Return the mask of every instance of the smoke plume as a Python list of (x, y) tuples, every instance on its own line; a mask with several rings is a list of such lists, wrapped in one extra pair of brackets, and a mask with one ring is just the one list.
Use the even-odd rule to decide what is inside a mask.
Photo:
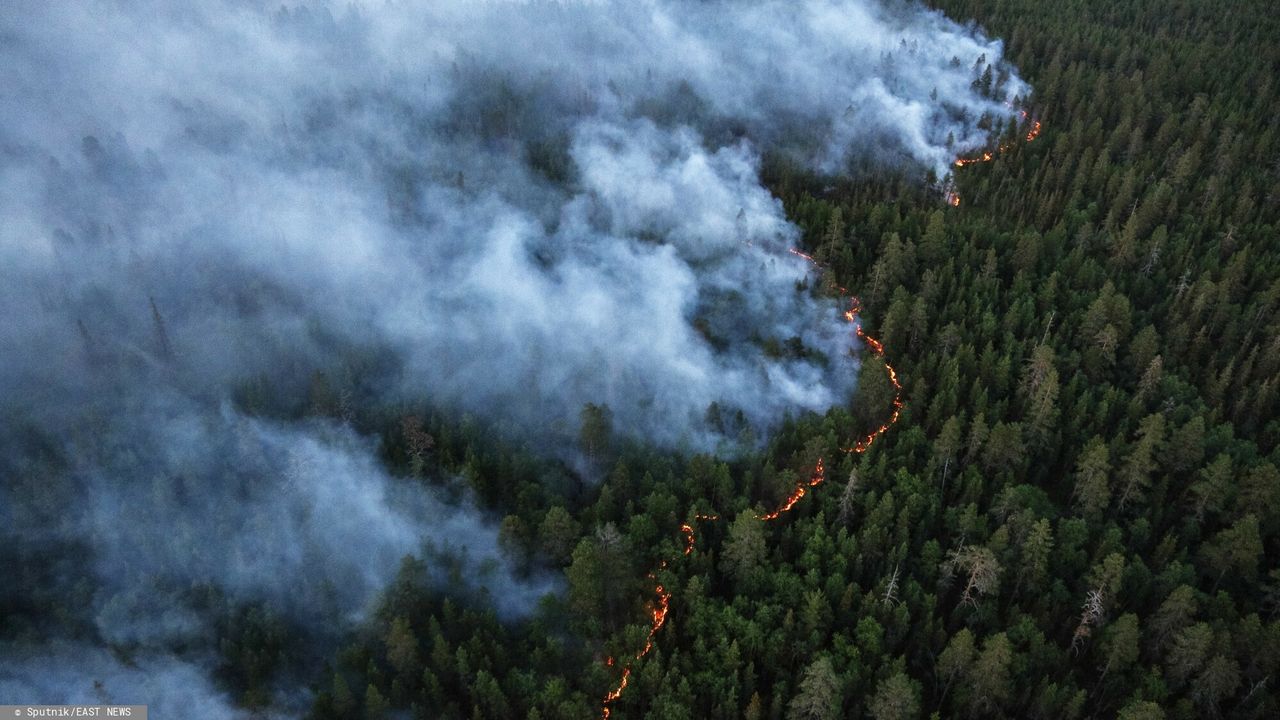
[[(156, 656), (204, 631), (177, 597), (194, 584), (211, 583), (233, 598), (265, 603), (298, 622), (358, 621), (404, 557), (432, 544), (463, 549), (504, 614), (519, 615), (553, 584), (519, 579), (504, 569), (493, 524), (379, 468), (374, 443), (339, 422), (260, 418), (241, 407), (246, 387), (273, 398), (298, 397), (319, 370), (329, 370), (343, 401), (379, 405), (422, 401), (504, 423), (550, 449), (573, 435), (584, 403), (608, 404), (618, 433), (672, 447), (715, 448), (726, 439), (707, 416), (713, 402), (764, 433), (788, 412), (821, 411), (848, 399), (858, 361), (837, 305), (805, 288), (810, 266), (784, 252), (799, 234), (758, 178), (762, 152), (776, 152), (819, 173), (838, 174), (891, 165), (940, 179), (958, 147), (980, 144), (1026, 87), (1001, 60), (1001, 44), (915, 4), (869, 0), (776, 2), (257, 2), (242, 0), (49, 3), (11, 0), (0, 13), (0, 308), (0, 410), (6, 565), (32, 567), (32, 557), (60, 559), (26, 579), (32, 588), (90, 579), (88, 643), (142, 647)], [(130, 592), (142, 581), (175, 594)]]

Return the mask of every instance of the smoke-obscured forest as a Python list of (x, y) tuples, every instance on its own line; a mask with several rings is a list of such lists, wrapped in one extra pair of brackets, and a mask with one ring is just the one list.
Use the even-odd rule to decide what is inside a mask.
[(1274, 717), (1280, 706), (1280, 506), (1280, 326), (1278, 21), (1268, 3), (1119, 2), (1096, 8), (1034, 0), (420, 3), (90, 1), (69, 7), (19, 0), (0, 10), (0, 308), (0, 702), (139, 702), (162, 716), (352, 718), (1122, 718)]

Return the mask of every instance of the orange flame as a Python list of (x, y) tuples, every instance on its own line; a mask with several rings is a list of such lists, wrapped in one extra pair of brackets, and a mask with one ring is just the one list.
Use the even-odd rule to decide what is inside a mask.
[[(681, 532), (684, 533), (686, 543), (684, 551), (684, 555), (689, 556), (692, 552), (695, 545), (695, 537), (693, 528), (691, 524), (687, 523), (681, 525)], [(720, 516), (709, 514), (695, 514), (695, 520), (718, 520)]]
[(619, 684), (605, 696), (602, 707), (602, 717), (606, 720), (610, 717), (610, 710), (608, 704), (618, 699), (622, 695), (628, 684), (631, 669), (629, 665), (623, 668)]
[(1043, 126), (1040, 121), (1036, 120), (1026, 136), (1026, 141), (1029, 142), (1034, 141), (1039, 135)]
[(986, 151), (977, 156), (966, 158), (957, 158), (955, 161), (955, 167), (965, 167), (965, 166), (982, 162), (988, 162), (994, 159), (993, 153), (989, 151)]
[[(958, 157), (954, 162), (955, 167), (962, 168), (970, 165), (992, 161), (996, 155), (1004, 153), (1013, 147), (1009, 142), (998, 146), (995, 151), (985, 151), (977, 155), (966, 157)], [(1032, 120), (1025, 137), (1025, 142), (1032, 142), (1041, 134), (1042, 124), (1040, 120)], [(944, 193), (944, 200), (950, 205), (957, 208), (960, 204), (960, 196), (952, 189), (947, 189)], [(1030, 120), (1029, 112), (1021, 108), (1018, 112), (1024, 122)]]
[(790, 510), (805, 496), (808, 487), (815, 487), (823, 482), (825, 478), (825, 469), (823, 459), (819, 458), (811, 475), (807, 482), (801, 482), (781, 505), (774, 511), (757, 517), (763, 521), (770, 521), (776, 519), (781, 515)]
[(788, 252), (804, 259), (812, 264), (817, 265), (817, 262), (814, 257), (799, 250), (795, 248), (789, 248)]
[[(851, 446), (842, 450), (847, 453), (863, 453), (898, 421), (905, 405), (901, 396), (903, 389), (894, 366), (884, 360), (885, 348), (880, 341), (864, 331), (857, 319), (861, 309), (859, 298), (850, 296), (850, 308), (842, 314), (845, 320), (853, 324), (857, 337), (863, 341), (882, 362), (894, 389), (893, 412), (887, 421)], [(774, 511), (757, 517), (763, 521), (772, 521), (789, 511), (806, 495), (809, 488), (819, 486), (825, 479), (825, 462), (819, 457), (807, 481), (800, 482), (786, 499)], [(651, 651), (656, 634), (664, 626), (670, 607), (671, 593), (657, 582), (654, 591), (658, 601), (650, 606), (651, 621), (649, 631), (644, 648), (636, 655), (636, 659), (642, 658)], [(618, 685), (605, 696), (601, 716), (606, 720), (610, 717), (609, 704), (617, 700), (628, 685), (632, 667), (628, 664), (623, 667)], [(994, 160), (995, 154), (1008, 151), (1009, 145), (1001, 145), (995, 152), (987, 151), (977, 156), (957, 159), (954, 164), (958, 167)], [(691, 555), (695, 545), (694, 529), (690, 523), (684, 523), (680, 528), (685, 537), (684, 556)], [(795, 248), (789, 248), (790, 253), (804, 259), (816, 268), (823, 269), (813, 256)], [(1039, 136), (1043, 125), (1036, 119), (1026, 135), (1026, 141), (1031, 142)], [(949, 189), (944, 196), (952, 207), (960, 204), (960, 195)], [(695, 520), (717, 520), (719, 516), (696, 514)], [(612, 667), (616, 662), (611, 655), (606, 660), (606, 665)], [(849, 296), (845, 288), (836, 286), (842, 296)], [(1022, 120), (1028, 119), (1028, 112), (1020, 109)], [(665, 560), (660, 567), (666, 568)], [(652, 573), (648, 577), (655, 579)]]
[(689, 524), (682, 524), (680, 529), (685, 535), (686, 545), (684, 551), (684, 555), (689, 556), (692, 552), (695, 545), (695, 539), (693, 529)]
[[(642, 651), (636, 655), (637, 659), (642, 658), (652, 650), (654, 637), (664, 624), (670, 608), (669, 603), (672, 594), (660, 584), (655, 584), (655, 592), (658, 601), (650, 608), (651, 618), (651, 624), (646, 643)], [(651, 573), (650, 578), (655, 579)]]
[[(670, 607), (671, 594), (661, 583), (657, 582), (655, 573), (649, 573), (648, 577), (655, 582), (654, 591), (656, 597), (655, 602), (649, 606), (650, 618), (650, 626), (645, 645), (641, 651), (636, 654), (635, 659), (641, 659), (653, 649), (655, 636), (665, 623)], [(631, 666), (629, 662), (623, 667), (618, 684), (604, 696), (602, 704), (602, 717), (606, 720), (610, 717), (610, 712), (609, 704), (617, 700), (623, 693), (628, 685), (631, 672)], [(611, 667), (615, 664), (615, 659), (610, 655), (605, 661), (606, 666)], [(663, 561), (659, 567), (665, 568), (667, 562)]]

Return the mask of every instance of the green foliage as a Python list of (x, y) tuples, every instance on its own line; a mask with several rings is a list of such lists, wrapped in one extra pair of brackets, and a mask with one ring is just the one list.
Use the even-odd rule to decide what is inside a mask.
[[(392, 707), (440, 718), (499, 717), (580, 718), (598, 714), (598, 701), (620, 676), (602, 658), (632, 658), (646, 640), (655, 582), (672, 592), (671, 612), (650, 653), (635, 662), (626, 694), (611, 706), (612, 718), (1033, 717), (1146, 719), (1280, 715), (1274, 679), (1280, 676), (1280, 418), (1280, 192), (1279, 16), (1270, 2), (1208, 3), (1133, 0), (1088, 4), (1017, 0), (939, 0), (951, 17), (973, 18), (1007, 41), (1011, 57), (1036, 89), (1029, 108), (1046, 123), (1042, 136), (956, 174), (963, 206), (949, 209), (915, 178), (815, 179), (781, 157), (766, 157), (762, 172), (815, 255), (830, 268), (818, 289), (846, 286), (862, 297), (865, 328), (882, 337), (905, 388), (902, 420), (863, 455), (840, 454), (839, 444), (884, 421), (894, 394), (882, 367), (866, 353), (853, 406), (788, 422), (763, 451), (738, 458), (671, 457), (614, 437), (608, 407), (584, 406), (578, 436), (591, 478), (490, 439), (499, 434), (432, 415), (386, 431), (388, 461), (414, 476), (434, 465), (461, 473), (503, 521), (503, 545), (529, 571), (565, 572), (568, 595), (523, 623), (503, 625), (485, 610), (458, 607), (425, 591), (390, 592), (376, 629), (353, 643), (319, 681), (315, 717), (351, 717)], [(819, 455), (827, 461), (827, 480), (775, 523), (754, 519), (807, 477)], [(233, 641), (226, 648), (246, 688), (272, 672), (271, 652), (243, 653)], [(330, 412), (333, 392), (323, 375), (313, 381), (310, 403)], [(999, 70), (982, 63), (973, 79), (980, 92), (999, 83)], [(694, 525), (697, 547), (686, 558), (679, 527)], [(707, 418), (732, 427), (728, 412), (713, 406)], [(720, 521), (693, 521), (694, 512), (719, 514)], [(253, 629), (266, 649), (272, 633)]]

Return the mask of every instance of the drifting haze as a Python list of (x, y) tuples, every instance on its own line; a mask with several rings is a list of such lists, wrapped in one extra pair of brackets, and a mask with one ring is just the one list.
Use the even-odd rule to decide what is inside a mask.
[[(849, 387), (848, 345), (831, 306), (793, 291), (808, 266), (776, 251), (794, 242), (796, 231), (757, 179), (758, 146), (783, 145), (816, 168), (837, 171), (849, 157), (880, 155), (943, 172), (952, 153), (946, 142), (979, 143), (978, 116), (1009, 110), (970, 89), (976, 59), (998, 60), (1001, 46), (921, 9), (813, 1), (802, 3), (380, 3), (259, 7), (250, 1), (197, 4), (87, 2), (71, 7), (19, 2), (5, 10), (3, 141), (5, 304), (19, 321), (7, 327), (4, 387), (16, 401), (42, 405), (61, 389), (82, 391), (85, 348), (155, 358), (150, 297), (164, 317), (173, 349), (209, 388), (274, 370), (286, 359), (322, 366), (337, 340), (387, 353), (399, 363), (391, 391), (539, 426), (573, 419), (585, 402), (609, 403), (620, 430), (664, 443), (702, 439), (701, 419), (712, 400), (744, 411), (755, 425), (768, 426), (787, 410), (819, 410), (840, 401)], [(765, 356), (759, 340), (796, 338), (830, 356), (828, 365)], [(1001, 91), (1010, 98), (1024, 86), (1010, 78)]]
[[(103, 649), (76, 647), (56, 643), (51, 646), (20, 648), (23, 660), (17, 663), (0, 657), (0, 695), (7, 699), (40, 698), (34, 702), (54, 702), (70, 704), (147, 704), (149, 716), (170, 718), (197, 717), (201, 720), (227, 720), (250, 717), (248, 713), (237, 711), (214, 685), (201, 667), (172, 656), (163, 655), (126, 664)], [(259, 714), (252, 717), (272, 717)]]
[[(0, 419), (6, 432), (2, 520), (49, 518), (9, 525), (14, 546), (81, 542), (92, 550), (97, 640), (160, 649), (193, 631), (178, 602), (129, 597), (127, 583), (143, 576), (172, 587), (206, 582), (304, 621), (357, 618), (393, 573), (399, 557), (441, 537), (460, 538), (475, 559), (497, 558), (495, 530), (472, 512), (398, 486), (379, 469), (372, 444), (339, 425), (250, 419), (232, 401), (245, 382), (288, 394), (349, 355), (378, 358), (373, 371), (341, 388), (363, 402), (428, 401), (504, 421), (550, 443), (572, 433), (584, 402), (607, 403), (619, 432), (669, 446), (711, 447), (719, 440), (703, 418), (714, 401), (765, 431), (787, 412), (820, 411), (848, 398), (857, 365), (836, 305), (797, 287), (810, 268), (784, 251), (798, 236), (758, 177), (759, 152), (774, 149), (824, 174), (889, 163), (943, 174), (956, 146), (982, 143), (982, 114), (1002, 117), (1025, 85), (1000, 64), (1001, 45), (919, 6), (868, 2), (332, 3), (12, 2), (0, 10), (0, 307)], [(530, 606), (547, 584), (516, 580), (498, 566), (488, 580), (501, 609), (514, 614)], [(979, 59), (995, 68), (996, 90), (981, 96), (972, 86)], [(58, 492), (16, 492), (49, 474), (62, 478)], [(789, 340), (812, 352), (769, 352)]]

